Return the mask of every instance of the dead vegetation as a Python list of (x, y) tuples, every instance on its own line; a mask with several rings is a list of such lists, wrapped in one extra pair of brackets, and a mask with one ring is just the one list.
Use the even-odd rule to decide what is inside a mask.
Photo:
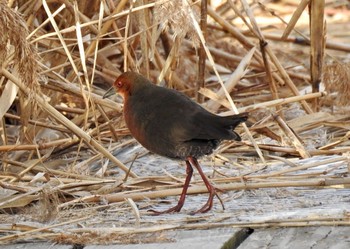
[[(0, 244), (18, 241), (49, 240), (65, 243), (137, 243), (169, 240), (165, 231), (177, 229), (201, 229), (224, 226), (256, 227), (273, 226), (349, 225), (349, 210), (344, 207), (348, 201), (350, 181), (349, 176), (350, 123), (349, 104), (349, 5), (347, 1), (282, 1), (221, 1), (218, 6), (201, 7), (201, 1), (140, 1), (37, 1), (0, 1), (0, 29), (4, 31), (0, 37), (0, 118), (0, 160), (1, 164), (0, 183)], [(122, 118), (122, 103), (120, 98), (102, 99), (103, 94), (117, 76), (124, 70), (139, 71), (156, 82), (179, 90), (202, 101), (203, 106), (214, 112), (226, 115), (235, 112), (247, 111), (251, 113), (250, 121), (239, 131), (243, 136), (243, 143), (224, 142), (213, 156), (202, 160), (215, 185), (226, 192), (222, 194), (226, 208), (223, 212), (218, 205), (211, 213), (193, 216), (184, 213), (154, 217), (146, 210), (176, 201), (172, 198), (181, 192), (184, 170), (178, 164), (155, 156), (140, 148), (129, 135)], [(195, 180), (188, 192), (195, 196), (184, 205), (203, 201), (196, 195), (207, 192), (201, 182)], [(201, 29), (199, 23), (204, 10), (208, 24)], [(285, 210), (294, 210), (297, 214), (288, 216)], [(205, 63), (199, 63), (199, 54), (204, 55)], [(264, 198), (268, 195), (273, 204)], [(203, 97), (199, 99), (196, 88)], [(206, 85), (199, 89), (202, 81)]]

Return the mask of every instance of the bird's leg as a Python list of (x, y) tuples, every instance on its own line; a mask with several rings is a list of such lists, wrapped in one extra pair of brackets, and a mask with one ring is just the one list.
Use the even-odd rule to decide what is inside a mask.
[(160, 214), (176, 212), (179, 212), (183, 206), (185, 201), (186, 196), (190, 181), (192, 177), (193, 173), (193, 169), (189, 161), (187, 159), (186, 162), (186, 171), (187, 175), (185, 181), (180, 198), (177, 205), (167, 210), (163, 211), (149, 210), (152, 212), (157, 215)]
[(208, 200), (204, 206), (200, 209), (193, 213), (203, 213), (207, 212), (212, 208), (213, 204), (213, 199), (215, 195), (218, 197), (223, 207), (224, 208), (223, 204), (216, 191), (216, 189), (209, 181), (203, 172), (196, 158), (192, 157), (188, 157), (187, 159), (190, 163), (190, 164), (196, 168), (200, 175), (207, 188), (209, 193), (209, 197)]

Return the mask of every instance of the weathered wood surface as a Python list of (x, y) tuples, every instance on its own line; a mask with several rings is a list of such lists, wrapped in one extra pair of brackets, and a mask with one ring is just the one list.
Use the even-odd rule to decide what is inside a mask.
[[(45, 248), (60, 249), (76, 248), (87, 249), (111, 249), (115, 248), (122, 249), (179, 249), (185, 248), (198, 249), (286, 249), (346, 249), (350, 248), (350, 227), (340, 227), (322, 226), (320, 227), (305, 227), (279, 228), (257, 229), (240, 244), (235, 246), (234, 243), (223, 243), (241, 232), (242, 229), (225, 228), (205, 230), (169, 231), (165, 233), (171, 240), (155, 243), (139, 244), (109, 245), (89, 245), (83, 246), (61, 245), (49, 242), (43, 243), (25, 243), (6, 245), (1, 246), (2, 249), (47, 249)], [(240, 242), (238, 238), (236, 236), (235, 241)]]
[[(0, 238), (1, 242), (10, 243), (23, 240), (32, 241), (51, 238), (59, 239), (65, 237), (75, 241), (89, 244), (122, 243), (158, 243), (173, 239), (167, 231), (178, 230), (193, 230), (236, 227), (241, 228), (245, 227), (260, 228), (269, 227), (324, 226), (350, 225), (349, 216), (350, 210), (350, 190), (348, 184), (338, 184), (330, 186), (308, 186), (307, 183), (314, 178), (340, 180), (347, 179), (348, 171), (347, 157), (339, 156), (320, 156), (307, 159), (289, 159), (293, 166), (282, 162), (269, 165), (265, 168), (254, 170), (250, 167), (241, 168), (230, 165), (217, 165), (214, 169), (228, 177), (212, 177), (216, 187), (228, 181), (239, 182), (250, 184), (271, 183), (269, 187), (250, 189), (244, 188), (225, 192), (220, 194), (226, 207), (224, 211), (216, 198), (213, 209), (210, 213), (193, 215), (189, 214), (205, 203), (208, 197), (208, 193), (189, 195), (182, 211), (177, 214), (154, 216), (147, 210), (152, 209), (163, 210), (176, 203), (178, 196), (174, 195), (162, 198), (135, 200), (140, 216), (136, 216), (131, 205), (124, 201), (115, 203), (104, 203), (103, 198), (97, 203), (92, 203), (75, 208), (73, 204), (60, 207), (60, 214), (51, 229), (50, 223), (40, 222), (40, 215), (33, 217), (33, 212), (38, 213), (42, 206), (34, 206), (32, 213), (19, 213), (17, 215), (1, 214), (0, 218), (3, 231), (8, 234)], [(152, 177), (125, 182), (124, 186), (134, 192), (143, 191), (154, 191), (154, 187), (163, 190), (181, 187), (181, 183), (174, 179), (183, 179), (184, 169), (175, 162), (152, 155), (138, 159), (135, 163), (134, 168), (137, 173), (147, 174), (155, 176), (166, 173), (177, 178)], [(76, 186), (72, 184), (72, 189), (66, 188), (65, 192), (86, 197), (90, 192), (84, 190), (84, 181), (80, 183), (76, 180)], [(290, 181), (304, 179), (305, 185), (285, 187), (274, 187), (275, 182)], [(204, 170), (209, 176), (213, 169), (210, 161), (202, 160)], [(195, 174), (190, 190), (201, 187), (202, 183)], [(112, 183), (104, 183), (102, 187), (108, 187), (114, 192)], [(31, 231), (24, 230), (20, 232), (14, 229), (28, 228), (32, 227)], [(316, 167), (304, 168), (315, 163), (319, 163)], [(265, 176), (277, 172), (286, 172), (276, 175)], [(88, 182), (92, 187), (101, 185)], [(84, 226), (76, 226), (77, 222)], [(235, 178), (245, 176), (240, 180)]]
[(305, 227), (283, 228), (273, 228), (257, 230), (252, 233), (238, 248), (239, 249), (286, 249), (295, 249), (293, 248), (302, 249), (350, 249), (350, 227), (332, 227), (328, 226), (326, 227)]

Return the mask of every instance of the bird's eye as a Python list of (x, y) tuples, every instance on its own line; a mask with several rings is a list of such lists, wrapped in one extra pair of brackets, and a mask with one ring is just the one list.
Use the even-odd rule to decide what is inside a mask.
[(121, 81), (117, 81), (119, 82), (116, 82), (116, 86), (119, 88), (120, 88), (124, 85), (123, 84)]

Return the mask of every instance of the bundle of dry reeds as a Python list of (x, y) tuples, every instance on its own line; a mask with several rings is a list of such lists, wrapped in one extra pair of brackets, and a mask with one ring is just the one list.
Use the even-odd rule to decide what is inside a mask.
[[(331, 0), (323, 1), (273, 1), (223, 0), (217, 5), (204, 1), (147, 0), (129, 1), (125, 0), (89, 1), (46, 0), (16, 1), (0, 0), (0, 63), (0, 139), (0, 202), (2, 225), (0, 243), (31, 239), (54, 240), (62, 242), (85, 243), (82, 239), (90, 238), (89, 243), (101, 243), (105, 238), (98, 235), (103, 231), (113, 235), (107, 242), (130, 242), (141, 239), (136, 234), (182, 228), (187, 229), (202, 228), (210, 224), (199, 222), (197, 227), (187, 224), (186, 214), (172, 225), (165, 224), (146, 228), (153, 220), (142, 220), (148, 214), (140, 210), (134, 201), (144, 200), (141, 204), (144, 208), (160, 203), (162, 197), (177, 195), (181, 191), (182, 176), (175, 171), (143, 171), (132, 164), (139, 159), (145, 164), (152, 160), (145, 150), (134, 156), (135, 140), (130, 137), (121, 116), (122, 102), (117, 97), (113, 100), (101, 98), (105, 91), (120, 73), (127, 70), (138, 71), (158, 83), (174, 88), (195, 98), (211, 111), (225, 115), (235, 112), (249, 111), (252, 117), (242, 130), (243, 142), (239, 144), (224, 143), (210, 160), (223, 169), (212, 168), (212, 179), (220, 189), (233, 191), (285, 187), (307, 187), (312, 188), (341, 186), (347, 190), (350, 183), (347, 177), (350, 129), (349, 90), (350, 79), (348, 57), (350, 49), (348, 38), (344, 33), (350, 10), (347, 2)], [(106, 220), (101, 217), (94, 224), (95, 215), (98, 210), (108, 210), (118, 216), (124, 215), (131, 219), (120, 221), (125, 228), (114, 229), (101, 226)], [(206, 189), (195, 183), (188, 191), (192, 194), (205, 193)], [(10, 225), (22, 216), (38, 223)], [(305, 164), (293, 161), (299, 158), (316, 160)], [(247, 226), (234, 220), (225, 224)], [(86, 221), (84, 230), (74, 225)], [(130, 229), (130, 223), (139, 225), (138, 230)], [(211, 223), (219, 227), (221, 217)], [(309, 168), (326, 167), (309, 173)], [(252, 220), (247, 224), (263, 225)], [(338, 216), (339, 225), (345, 220)], [(126, 150), (126, 156), (117, 156)]]

